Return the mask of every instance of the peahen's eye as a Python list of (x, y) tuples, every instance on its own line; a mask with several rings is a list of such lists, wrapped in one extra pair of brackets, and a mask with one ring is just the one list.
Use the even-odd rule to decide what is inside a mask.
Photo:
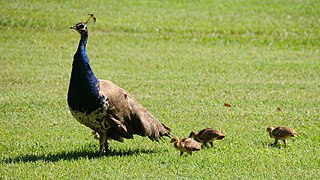
[(82, 29), (83, 27), (84, 29), (84, 25), (82, 24), (78, 26), (78, 27)]

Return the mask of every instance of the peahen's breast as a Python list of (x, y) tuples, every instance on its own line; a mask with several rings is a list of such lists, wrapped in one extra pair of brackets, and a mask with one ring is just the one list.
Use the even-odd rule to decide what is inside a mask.
[(86, 112), (70, 108), (70, 111), (77, 121), (86, 126), (91, 128), (92, 130), (100, 132), (105, 132), (108, 128), (109, 130), (110, 126), (107, 121), (107, 103), (105, 100), (101, 105), (100, 107), (99, 107), (95, 110), (91, 112)]

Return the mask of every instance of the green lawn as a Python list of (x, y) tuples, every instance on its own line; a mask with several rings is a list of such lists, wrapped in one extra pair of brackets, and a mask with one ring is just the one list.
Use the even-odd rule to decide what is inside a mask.
[[(0, 1), (0, 41), (0, 179), (188, 179), (320, 179), (320, 60), (319, 56), (320, 38), (320, 4), (318, 0), (290, 0), (286, 1), (268, 0), (250, 0), (180, 1), (161, 0), (153, 1), (85, 1), (81, 4), (77, 1), (31, 1)], [(128, 91), (161, 121), (172, 129), (172, 134), (181, 137), (187, 137), (191, 131), (210, 127), (222, 130), (227, 134), (224, 140), (215, 142), (215, 148), (206, 148), (190, 156), (180, 156), (168, 139), (155, 143), (146, 138), (138, 136), (123, 143), (111, 142), (111, 153), (109, 157), (98, 158), (99, 143), (92, 138), (90, 129), (77, 122), (70, 114), (66, 100), (73, 56), (79, 43), (79, 34), (68, 29), (72, 25), (88, 18), (87, 13), (94, 13), (97, 19), (96, 25), (89, 24), (90, 35), (87, 49), (92, 67), (98, 78), (111, 80)], [(275, 140), (269, 138), (265, 128), (271, 125), (284, 125), (294, 128), (299, 136), (289, 140), (288, 148), (267, 146)], [(231, 108), (223, 106), (225, 102), (232, 104)]]

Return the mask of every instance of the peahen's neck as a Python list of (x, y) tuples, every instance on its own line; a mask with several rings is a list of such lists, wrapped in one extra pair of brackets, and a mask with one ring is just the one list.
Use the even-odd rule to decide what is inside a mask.
[[(81, 34), (81, 38), (79, 44), (76, 54), (77, 54), (79, 53), (84, 55), (87, 56), (87, 55), (86, 52), (86, 46), (88, 39), (88, 33), (84, 33), (86, 34)], [(88, 59), (86, 56), (87, 61)]]
[(86, 45), (88, 40), (88, 35), (87, 33), (85, 34), (81, 34), (81, 37), (78, 48), (74, 56), (72, 73), (73, 72), (78, 73), (78, 75), (83, 75), (87, 76), (89, 74), (87, 73), (92, 74), (93, 77), (95, 77), (90, 66), (89, 59), (87, 55), (86, 49)]
[(86, 46), (88, 38), (88, 33), (84, 34), (81, 34), (81, 37), (77, 51), (74, 56), (73, 64), (70, 82), (68, 96), (68, 103), (71, 108), (76, 110), (87, 111), (92, 111), (100, 105), (101, 101), (101, 97), (99, 94), (99, 80), (95, 76), (90, 66), (90, 65), (86, 50)]

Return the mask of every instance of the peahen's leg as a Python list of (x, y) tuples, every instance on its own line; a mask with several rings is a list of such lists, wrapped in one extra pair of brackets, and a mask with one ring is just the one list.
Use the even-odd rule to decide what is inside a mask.
[(100, 146), (99, 157), (101, 157), (103, 153), (103, 152), (106, 148), (107, 151), (108, 147), (107, 136), (104, 134), (99, 134), (100, 136), (99, 143), (100, 141)]
[(105, 146), (106, 157), (107, 156), (108, 156), (110, 152), (109, 147), (109, 143), (106, 139)]

